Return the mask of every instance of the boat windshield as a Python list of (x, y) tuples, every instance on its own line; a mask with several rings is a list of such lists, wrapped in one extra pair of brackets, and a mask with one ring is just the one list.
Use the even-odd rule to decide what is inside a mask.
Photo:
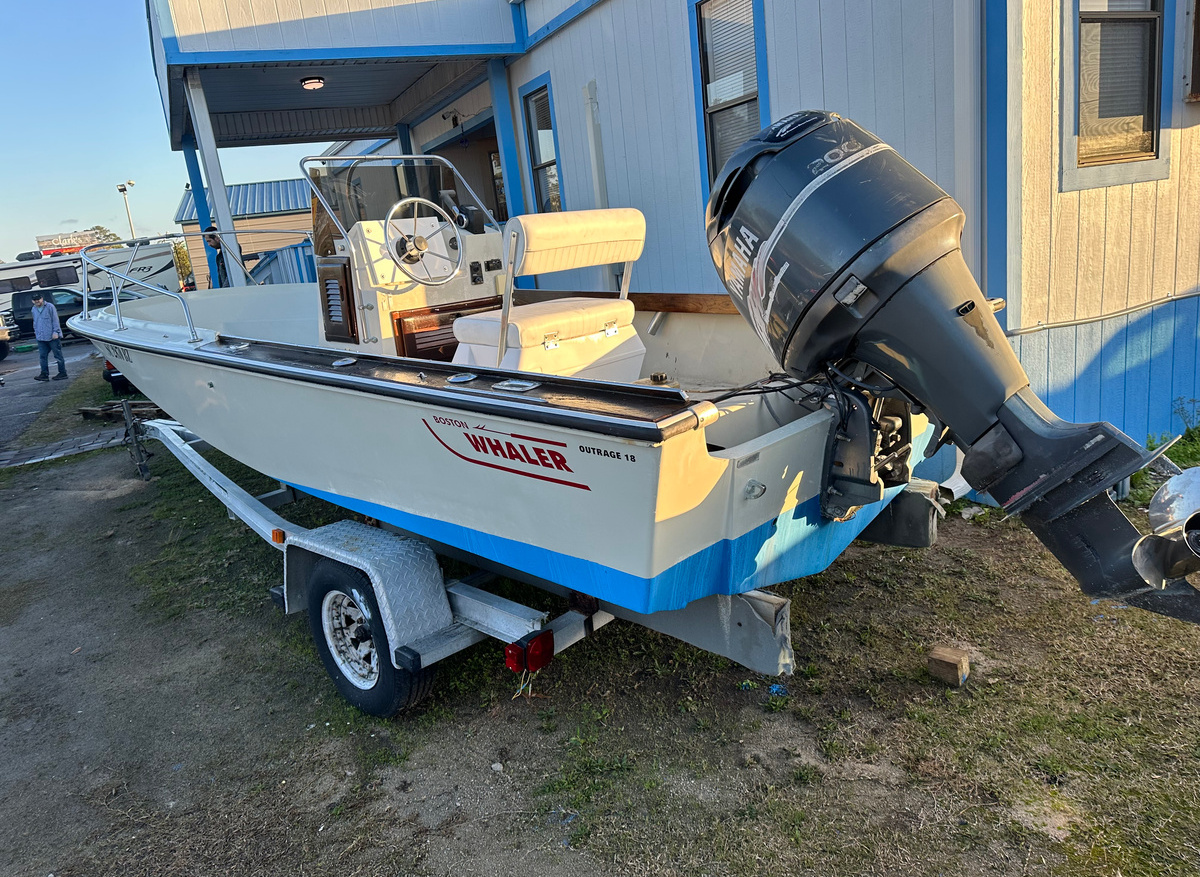
[(383, 221), (396, 203), (405, 198), (418, 197), (431, 201), (456, 218), (461, 215), (460, 225), (481, 231), (487, 228), (499, 231), (500, 227), (490, 212), (452, 164), (439, 156), (325, 156), (304, 158), (300, 164), (305, 176), (317, 197), (345, 236), (354, 224), (364, 221)]

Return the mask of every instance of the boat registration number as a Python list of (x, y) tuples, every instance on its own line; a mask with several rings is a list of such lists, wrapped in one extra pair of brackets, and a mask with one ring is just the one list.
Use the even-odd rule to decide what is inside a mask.
[(133, 362), (131, 356), (127, 349), (119, 347), (106, 343), (102, 343), (101, 345), (105, 352), (107, 360), (120, 360), (129, 363)]

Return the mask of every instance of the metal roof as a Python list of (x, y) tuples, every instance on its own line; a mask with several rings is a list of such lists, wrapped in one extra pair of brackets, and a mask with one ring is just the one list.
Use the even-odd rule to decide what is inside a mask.
[[(226, 187), (233, 218), (305, 212), (311, 210), (311, 189), (303, 178), (287, 180), (259, 182), (230, 185)], [(189, 188), (184, 194), (175, 216), (175, 223), (194, 222), (198, 220), (193, 193)], [(206, 188), (205, 197), (212, 204)]]

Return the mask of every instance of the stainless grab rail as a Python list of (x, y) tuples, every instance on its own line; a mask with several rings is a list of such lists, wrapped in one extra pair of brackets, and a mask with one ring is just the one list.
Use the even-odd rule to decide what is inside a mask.
[(339, 165), (350, 175), (359, 165), (393, 163), (394, 167), (401, 168), (406, 165), (394, 163), (410, 162), (415, 167), (418, 161), (428, 162), (445, 167), (451, 172), (455, 179), (471, 197), (477, 207), (483, 211), (487, 224), (501, 232), (502, 228), (482, 200), (460, 174), (455, 166), (442, 156), (425, 154), (414, 154), (410, 155), (328, 156), (308, 156), (301, 158), (299, 164), (305, 179), (325, 210), (344, 237), (348, 235), (348, 231), (318, 185), (312, 178), (308, 165), (322, 164), (326, 170), (332, 170), (332, 165)]
[[(80, 316), (84, 320), (90, 320), (90, 291), (87, 287), (88, 265), (108, 276), (118, 331), (125, 329), (120, 303), (120, 294), (128, 283), (155, 293), (168, 295), (181, 303), (192, 344), (200, 342), (187, 302), (181, 293), (165, 289), (132, 277), (129, 273), (141, 247), (150, 243), (151, 238), (136, 238), (122, 241), (100, 243), (87, 246), (79, 251), (84, 267), (83, 309)], [(156, 236), (153, 240), (159, 242), (171, 242), (192, 237), (214, 234), (223, 241), (222, 234), (249, 235), (259, 234), (296, 235), (312, 244), (312, 233), (306, 230), (288, 229), (250, 229), (221, 232), (217, 231), (177, 232)], [(121, 246), (132, 247), (133, 251), (123, 272), (97, 262), (89, 256), (89, 252), (104, 249), (110, 249)], [(233, 260), (247, 278), (257, 286), (262, 285), (253, 279), (242, 261), (235, 256)], [(120, 282), (114, 285), (114, 278)]]

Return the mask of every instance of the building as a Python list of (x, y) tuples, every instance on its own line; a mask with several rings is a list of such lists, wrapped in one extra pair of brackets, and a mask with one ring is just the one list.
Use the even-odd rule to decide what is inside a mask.
[[(648, 217), (647, 249), (632, 280), (634, 291), (721, 293), (704, 241), (703, 215), (711, 178), (735, 145), (773, 120), (809, 107), (838, 111), (871, 129), (958, 199), (968, 213), (963, 252), (987, 296), (1007, 299), (1001, 318), (1037, 392), (1068, 420), (1109, 419), (1137, 439), (1184, 428), (1179, 407), (1200, 396), (1196, 375), (1200, 280), (1200, 103), (1200, 49), (1193, 0), (862, 0), (834, 3), (805, 0), (390, 0), (305, 11), (266, 0), (147, 0), (154, 59), (173, 148), (184, 150), (198, 190), (201, 164), (215, 192), (224, 192), (219, 147), (337, 140), (339, 152), (432, 152), (450, 157), (500, 213), (635, 205)], [(210, 205), (223, 228), (232, 222), (227, 198)]]
[[(284, 180), (230, 185), (226, 190), (235, 230), (312, 232), (310, 189), (303, 179)], [(198, 288), (212, 286), (206, 250), (202, 237), (195, 234), (211, 225), (200, 221), (193, 189), (189, 187), (184, 193), (175, 215), (175, 221), (184, 233), (194, 233), (185, 239)], [(259, 253), (266, 254), (286, 247), (303, 246), (304, 236), (294, 233), (264, 234), (243, 237), (243, 257), (251, 269)], [(206, 204), (210, 194), (205, 191)]]

